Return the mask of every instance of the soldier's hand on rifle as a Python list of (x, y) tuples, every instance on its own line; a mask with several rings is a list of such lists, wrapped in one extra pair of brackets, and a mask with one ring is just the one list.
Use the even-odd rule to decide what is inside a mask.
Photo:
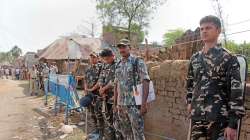
[(237, 132), (237, 130), (235, 129), (233, 129), (229, 127), (227, 127), (224, 132), (224, 136), (225, 140), (236, 140)]

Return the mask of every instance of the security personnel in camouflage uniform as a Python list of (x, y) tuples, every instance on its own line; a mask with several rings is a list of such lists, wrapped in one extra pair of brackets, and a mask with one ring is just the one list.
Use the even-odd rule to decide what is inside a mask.
[(237, 122), (244, 114), (243, 100), (242, 93), (242, 85), (240, 77), (240, 67), (236, 57), (218, 45), (217, 44), (217, 40), (221, 31), (221, 25), (220, 21), (217, 17), (213, 16), (207, 16), (202, 18), (200, 22), (200, 27), (201, 37), (205, 44), (202, 50), (191, 57), (190, 63), (188, 71), (187, 84), (187, 95), (186, 97), (188, 105), (188, 110), (191, 115), (192, 122), (191, 139), (196, 140), (236, 140), (237, 126)]
[[(137, 57), (130, 54), (130, 42), (126, 39), (122, 39), (120, 43), (117, 46), (120, 53), (122, 57), (120, 61), (117, 65), (115, 75), (115, 81), (114, 112), (115, 112), (114, 117), (114, 127), (121, 133), (124, 140), (145, 140), (144, 131), (144, 124), (143, 115), (147, 112), (146, 103), (148, 95), (149, 89), (149, 83), (150, 79), (147, 70), (147, 68), (143, 60)], [(133, 89), (134, 85), (135, 86), (139, 84), (142, 84), (144, 88), (143, 92), (142, 106), (137, 106), (135, 101)]]
[(98, 89), (99, 91), (99, 86), (98, 81), (102, 68), (102, 64), (98, 62), (98, 55), (94, 52), (90, 54), (90, 67), (86, 69), (85, 74), (85, 82), (84, 80), (85, 85), (84, 86), (87, 93), (87, 95), (80, 100), (80, 105), (84, 104), (86, 97), (90, 99), (92, 103), (88, 106), (90, 110), (91, 114), (91, 116), (94, 122), (95, 128), (93, 133), (99, 134), (103, 133), (101, 132), (104, 124), (102, 113), (100, 109), (100, 102), (99, 104), (98, 99), (100, 96)]
[(104, 49), (100, 54), (100, 56), (103, 60), (105, 64), (104, 63), (103, 68), (99, 78), (99, 82), (100, 88), (99, 93), (100, 91), (101, 96), (103, 96), (103, 103), (102, 110), (104, 118), (106, 125), (104, 133), (105, 139), (110, 140), (116, 139), (115, 138), (115, 131), (113, 127), (113, 108), (112, 110), (113, 103), (114, 89), (115, 71), (117, 62), (113, 53), (112, 50), (108, 49)]

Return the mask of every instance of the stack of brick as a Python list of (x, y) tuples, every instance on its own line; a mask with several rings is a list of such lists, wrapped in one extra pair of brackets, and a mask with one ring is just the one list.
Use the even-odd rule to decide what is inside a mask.
[(200, 38), (200, 30), (198, 27), (195, 31), (187, 30), (182, 37), (181, 37), (176, 40), (174, 45), (170, 48), (166, 48), (166, 52), (164, 54), (160, 54), (161, 58), (167, 60), (165, 59), (172, 60), (189, 60), (192, 55), (193, 54), (198, 51), (202, 48), (203, 44)]
[(186, 139), (187, 132), (188, 128), (188, 121), (185, 102), (185, 80), (187, 72), (188, 62), (187, 60), (166, 60), (161, 64), (150, 69), (150, 76), (154, 83), (157, 97), (156, 101), (151, 104), (149, 111), (145, 119), (145, 130), (147, 134), (147, 139), (154, 140), (162, 139), (161, 136), (164, 137), (173, 138), (178, 140), (182, 140)]

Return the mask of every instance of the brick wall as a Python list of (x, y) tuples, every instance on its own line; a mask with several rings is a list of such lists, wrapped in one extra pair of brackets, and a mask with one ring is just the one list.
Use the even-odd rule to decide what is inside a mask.
[(171, 48), (169, 45), (167, 49), (166, 47), (166, 51), (160, 54), (159, 55), (160, 58), (164, 60), (189, 60), (192, 55), (193, 54), (201, 49), (203, 45), (202, 41), (200, 39), (200, 29), (198, 28), (194, 31), (188, 30), (179, 38), (175, 41), (175, 45), (174, 43)]
[[(185, 101), (185, 78), (187, 73), (188, 61), (186, 60), (165, 60), (161, 65), (154, 67), (150, 69), (150, 75), (155, 85), (157, 97), (156, 101), (150, 105), (150, 109), (145, 119), (145, 131), (157, 135), (161, 136), (165, 136), (169, 138), (173, 138), (179, 140), (185, 140), (186, 138), (188, 127), (188, 121), (186, 112)], [(155, 136), (149, 136), (148, 134), (147, 139), (150, 140), (159, 140), (163, 138)]]
[[(186, 140), (188, 131), (189, 121), (187, 117), (186, 107), (185, 100), (185, 89), (186, 79), (188, 64), (188, 60), (167, 60), (157, 66), (151, 64), (149, 65), (150, 69), (150, 76), (154, 83), (157, 97), (156, 101), (151, 104), (149, 111), (145, 118), (145, 127), (146, 135), (148, 140), (161, 140), (165, 138), (170, 138), (178, 140)], [(241, 140), (250, 140), (250, 110), (247, 110), (247, 114), (243, 121), (242, 129), (241, 134)], [(250, 96), (246, 96), (246, 103), (247, 109), (250, 109)]]

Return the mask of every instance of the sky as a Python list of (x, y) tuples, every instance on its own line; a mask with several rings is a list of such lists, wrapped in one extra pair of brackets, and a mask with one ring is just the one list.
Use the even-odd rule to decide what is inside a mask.
[[(88, 32), (91, 27), (91, 23), (95, 22), (96, 37), (100, 36), (101, 30), (101, 24), (98, 19), (98, 15), (95, 8), (95, 0), (0, 0), (0, 52), (10, 50), (14, 45), (18, 45), (24, 52), (33, 51), (44, 48), (61, 36), (76, 32)], [(150, 42), (156, 41), (162, 43), (164, 33), (170, 30), (178, 28), (189, 29), (195, 30), (199, 25), (199, 20), (206, 15), (214, 15), (215, 13), (212, 0), (168, 0), (165, 4), (160, 6), (151, 16), (150, 27), (147, 29), (149, 33), (147, 37)], [(226, 30), (227, 34), (233, 33), (246, 30), (250, 30), (250, 7), (249, 9), (250, 1), (248, 0), (220, 0), (222, 5), (223, 15), (225, 19)], [(236, 41), (237, 43), (250, 42), (250, 32), (245, 32), (228, 36), (228, 39)], [(242, 21), (246, 21), (240, 24), (236, 24)]]

